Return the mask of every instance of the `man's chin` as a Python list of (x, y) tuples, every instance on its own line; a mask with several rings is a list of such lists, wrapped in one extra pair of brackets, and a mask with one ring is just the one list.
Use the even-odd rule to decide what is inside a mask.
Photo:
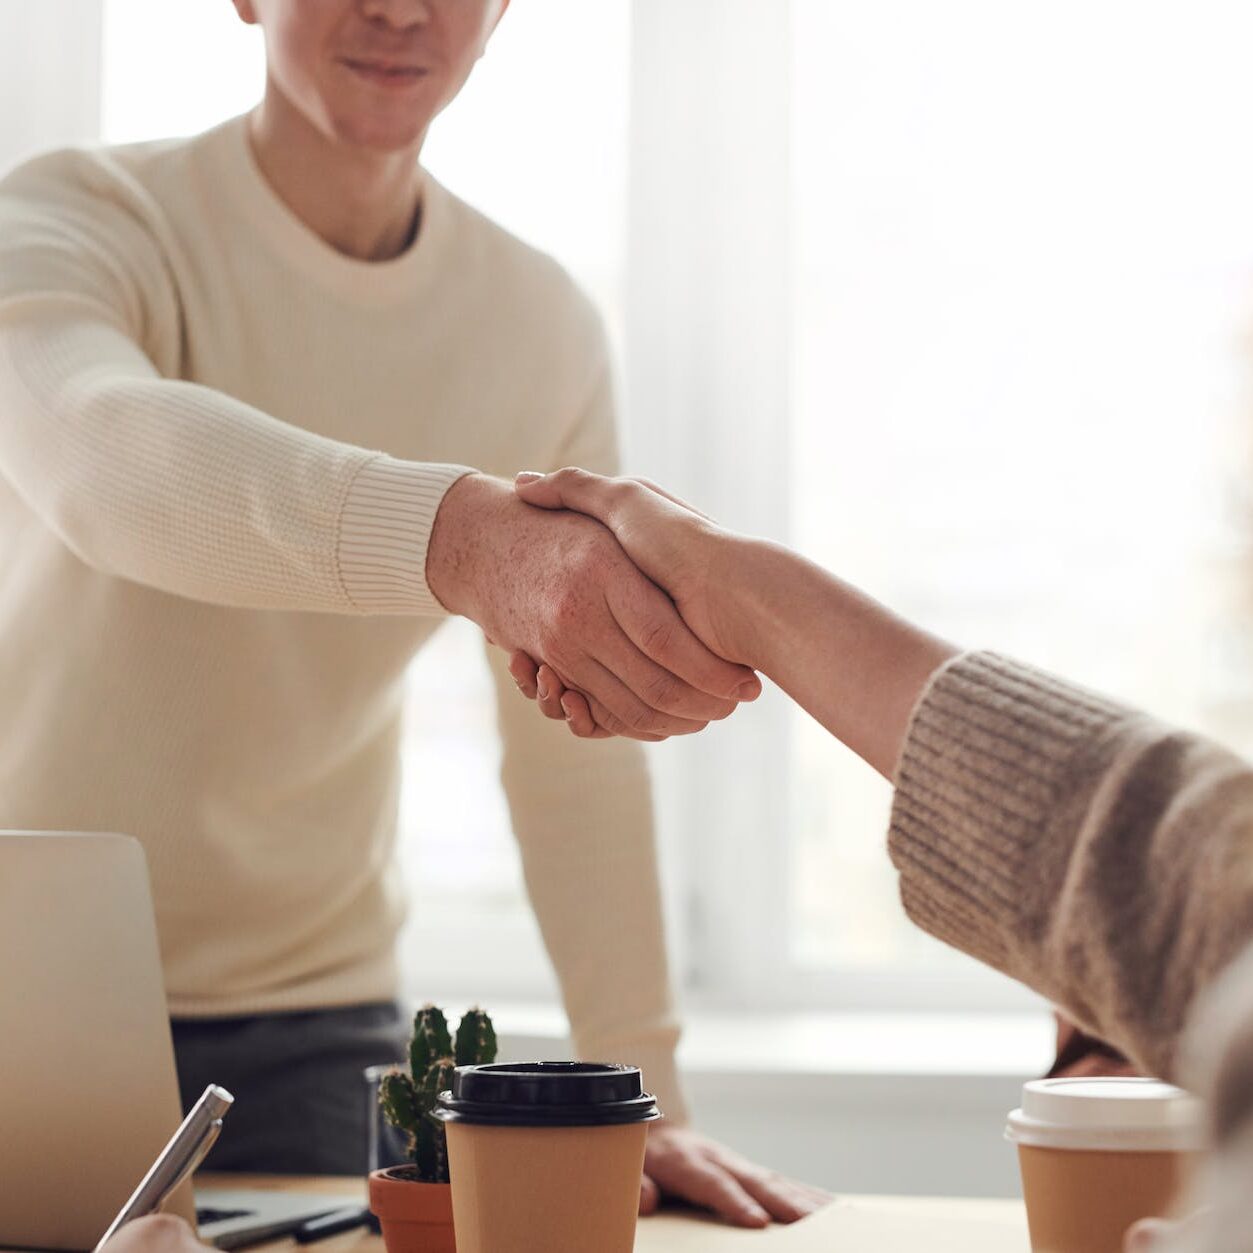
[(393, 154), (420, 149), (429, 125), (429, 118), (389, 120), (369, 119), (341, 119), (335, 129), (340, 143), (378, 154)]

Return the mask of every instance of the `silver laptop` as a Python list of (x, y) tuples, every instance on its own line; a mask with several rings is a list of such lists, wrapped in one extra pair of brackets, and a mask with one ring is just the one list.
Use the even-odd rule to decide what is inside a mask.
[[(132, 838), (112, 834), (0, 832), (0, 1248), (91, 1250), (182, 1119), (146, 861), (140, 844)], [(304, 1220), (344, 1204), (334, 1198), (237, 1190), (196, 1190), (185, 1184), (164, 1207), (193, 1221), (198, 1210), (200, 1237), (225, 1249), (292, 1229)], [(231, 1135), (228, 1114), (221, 1136)]]

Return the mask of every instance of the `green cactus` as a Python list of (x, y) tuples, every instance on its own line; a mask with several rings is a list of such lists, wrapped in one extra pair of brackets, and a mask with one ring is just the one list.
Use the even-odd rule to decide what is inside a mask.
[(407, 1132), (409, 1153), (420, 1182), (448, 1183), (447, 1147), (443, 1124), (431, 1116), (440, 1092), (450, 1087), (454, 1068), (459, 1065), (487, 1064), (495, 1059), (497, 1048), (495, 1030), (487, 1013), (477, 1008), (469, 1010), (461, 1020), (454, 1045), (444, 1013), (429, 1003), (416, 1012), (410, 1050), (410, 1073), (397, 1072), (385, 1076), (379, 1087), (379, 1102), (389, 1122)]
[(462, 1018), (456, 1035), (455, 1058), (457, 1065), (473, 1065), (484, 1064), (493, 1060), (497, 1051), (496, 1035), (490, 1017), (480, 1008), (476, 1007), (469, 1010)]
[(408, 1075), (401, 1073), (385, 1075), (380, 1084), (379, 1100), (389, 1121), (398, 1127), (411, 1133), (415, 1131), (422, 1116), (417, 1101), (417, 1094), (412, 1081)]
[(453, 1048), (446, 1017), (440, 1009), (428, 1003), (418, 1010), (415, 1016), (413, 1033), (410, 1046), (410, 1065), (415, 1084), (421, 1083), (420, 1078), (434, 1062), (453, 1053)]

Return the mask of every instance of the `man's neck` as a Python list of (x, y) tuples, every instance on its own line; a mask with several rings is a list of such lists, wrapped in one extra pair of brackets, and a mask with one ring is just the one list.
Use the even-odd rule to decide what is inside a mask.
[(397, 257), (414, 239), (422, 179), (417, 159), (420, 144), (401, 152), (375, 152), (340, 144), (321, 133), (271, 85), (264, 100), (249, 118), (248, 133), (255, 158), (267, 182), (298, 218), (337, 251), (361, 260), (382, 261)]

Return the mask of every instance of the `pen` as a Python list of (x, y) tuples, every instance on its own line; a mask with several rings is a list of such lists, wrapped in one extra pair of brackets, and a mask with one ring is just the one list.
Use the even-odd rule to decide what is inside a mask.
[(353, 1206), (332, 1211), (326, 1214), (311, 1218), (299, 1226), (293, 1234), (297, 1242), (303, 1244), (314, 1242), (368, 1224), (371, 1212), (363, 1206)]
[(219, 1086), (210, 1085), (205, 1090), (97, 1244), (93, 1253), (100, 1253), (101, 1247), (126, 1223), (134, 1219), (155, 1212), (172, 1192), (197, 1166), (212, 1146), (221, 1129), (222, 1119), (235, 1100), (229, 1091)]

